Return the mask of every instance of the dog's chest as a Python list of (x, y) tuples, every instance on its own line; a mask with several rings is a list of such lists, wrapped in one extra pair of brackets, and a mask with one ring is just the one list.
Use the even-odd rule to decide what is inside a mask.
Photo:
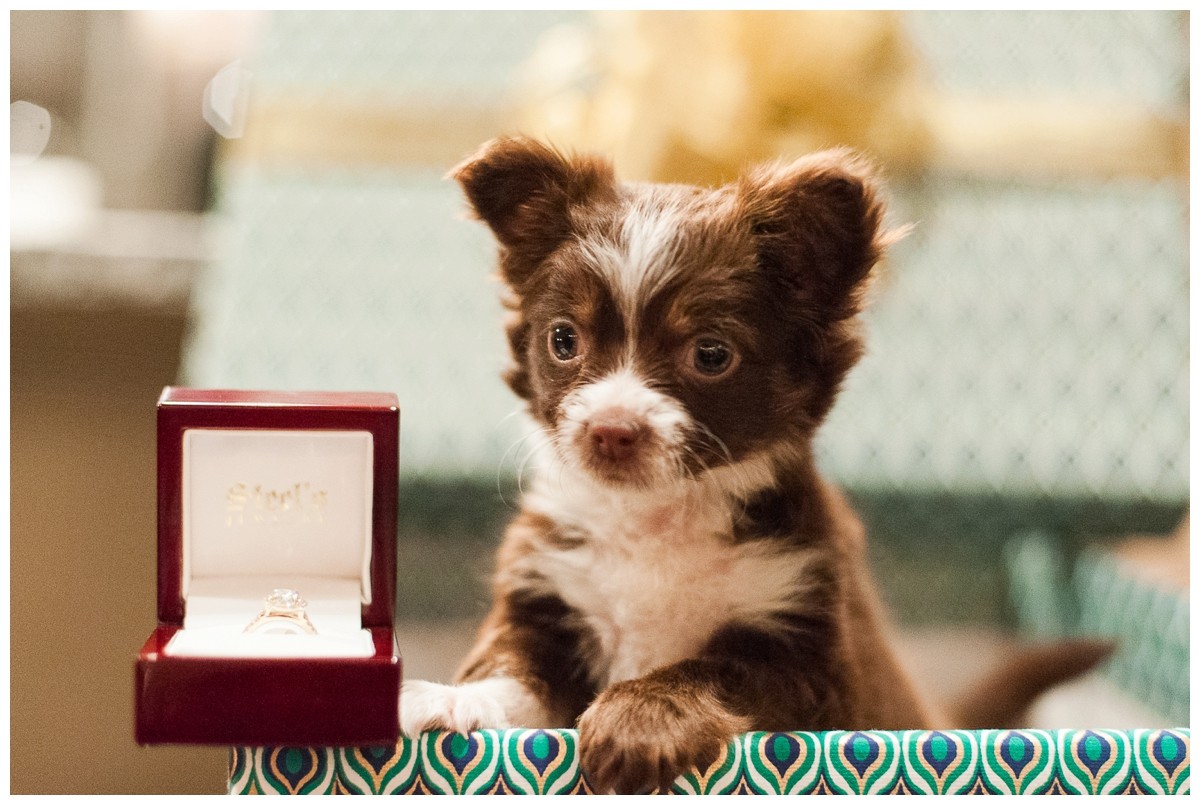
[(540, 572), (557, 594), (578, 613), (593, 636), (595, 651), (586, 658), (592, 679), (602, 687), (699, 654), (711, 637), (726, 624), (743, 623), (770, 628), (779, 614), (795, 606), (802, 582), (804, 558), (766, 543), (734, 544), (727, 536), (729, 518), (713, 512), (690, 513), (674, 504), (635, 514), (615, 514), (574, 525), (588, 536), (572, 548), (550, 550), (538, 558)]

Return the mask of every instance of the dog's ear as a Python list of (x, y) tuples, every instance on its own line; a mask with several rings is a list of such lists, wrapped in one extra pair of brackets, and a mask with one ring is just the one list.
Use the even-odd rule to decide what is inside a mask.
[(502, 260), (501, 272), (510, 284), (518, 285), (532, 269), (571, 234), (571, 207), (616, 194), (613, 168), (606, 160), (593, 157), (565, 156), (544, 144), (525, 137), (506, 137), (491, 141), (452, 170), (449, 175), (460, 183), (476, 215), (490, 227), (502, 247), (514, 258)]
[(903, 231), (891, 233), (883, 231), (884, 208), (873, 171), (866, 161), (844, 148), (814, 153), (788, 164), (763, 165), (745, 174), (737, 187), (742, 209), (756, 239), (760, 265), (793, 292), (795, 300), (809, 309), (809, 314), (826, 321), (840, 321), (856, 314), (866, 279), (888, 245), (903, 236)]

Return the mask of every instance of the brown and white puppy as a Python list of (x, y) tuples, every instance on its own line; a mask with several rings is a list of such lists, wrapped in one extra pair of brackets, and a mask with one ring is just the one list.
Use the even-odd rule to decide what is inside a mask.
[(895, 235), (885, 230), (879, 189), (866, 163), (841, 149), (751, 170), (737, 182), (717, 189), (618, 182), (604, 159), (566, 156), (526, 138), (493, 140), (454, 171), (472, 207), (499, 240), (512, 360), (506, 378), (546, 437), (545, 459), (500, 547), (493, 607), (454, 686), (408, 681), (400, 702), (403, 730), (578, 726), (582, 766), (598, 790), (639, 791), (667, 785), (690, 766), (704, 768), (736, 733), (747, 730), (901, 729), (946, 726), (917, 696), (886, 642), (877, 596), (867, 573), (863, 527), (838, 491), (819, 478), (811, 443), (846, 374), (863, 351), (856, 320), (870, 271)]

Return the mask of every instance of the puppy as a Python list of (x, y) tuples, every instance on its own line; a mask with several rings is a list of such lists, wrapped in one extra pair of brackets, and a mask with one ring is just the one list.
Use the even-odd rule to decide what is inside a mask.
[[(453, 171), (474, 211), (498, 239), (512, 363), (505, 377), (545, 436), (545, 456), (499, 549), (493, 606), (454, 686), (406, 682), (400, 705), (404, 732), (502, 727), (578, 727), (582, 767), (593, 788), (627, 793), (665, 787), (690, 767), (706, 768), (735, 734), (748, 730), (909, 729), (949, 724), (918, 697), (886, 641), (881, 609), (867, 569), (863, 528), (843, 496), (817, 474), (811, 441), (863, 348), (856, 319), (871, 271), (898, 233), (886, 230), (880, 190), (867, 164), (849, 151), (833, 150), (750, 170), (738, 182), (715, 189), (617, 182), (611, 164), (600, 158), (567, 156), (530, 139), (506, 138), (489, 143)], [(1079, 670), (1065, 667), (1032, 685), (1037, 690)]]

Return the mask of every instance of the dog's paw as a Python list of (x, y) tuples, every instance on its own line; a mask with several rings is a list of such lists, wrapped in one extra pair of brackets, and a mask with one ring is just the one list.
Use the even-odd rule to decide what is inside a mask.
[(607, 793), (643, 793), (658, 789), (666, 791), (679, 776), (694, 768), (704, 771), (719, 757), (721, 750), (736, 734), (749, 728), (748, 720), (731, 714), (712, 696), (669, 692), (638, 680), (616, 683), (602, 693), (581, 717), (579, 723), (579, 746), (582, 769), (593, 791)]
[(471, 682), (460, 685), (448, 685), (415, 680), (403, 683), (400, 700), (400, 714), (401, 730), (406, 736), (415, 737), (427, 730), (448, 730), (464, 734), (483, 728), (506, 728), (510, 726), (504, 703), (496, 697), (494, 687), (485, 682)]

